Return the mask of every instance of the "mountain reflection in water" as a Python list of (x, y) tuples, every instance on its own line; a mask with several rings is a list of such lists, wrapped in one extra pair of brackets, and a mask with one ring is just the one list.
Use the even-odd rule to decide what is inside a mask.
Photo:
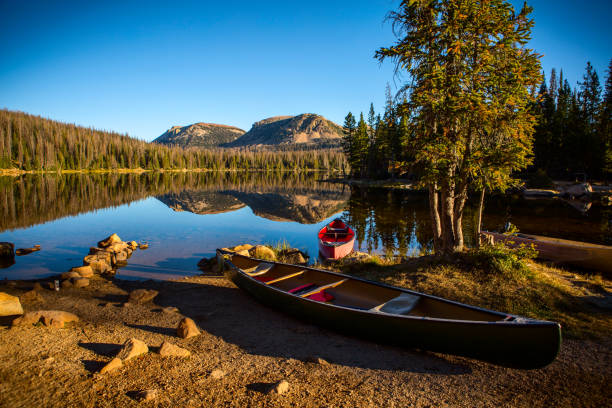
[[(386, 254), (415, 255), (431, 248), (431, 227), (426, 194), (402, 190), (351, 187), (341, 184), (322, 182), (328, 175), (320, 173), (160, 172), (136, 174), (94, 174), (26, 175), (15, 177), (0, 177), (0, 241), (14, 242), (18, 248), (41, 244), (43, 251), (17, 259), (16, 265), (0, 270), (0, 277), (38, 277), (64, 271), (80, 262), (90, 246), (111, 232), (118, 232), (123, 239), (147, 240), (155, 250), (136, 252), (123, 272), (134, 277), (169, 277), (199, 273), (195, 265), (202, 256), (213, 256), (215, 248), (243, 243), (275, 243), (283, 240), (309, 253), (314, 261), (317, 254), (317, 230), (336, 216), (342, 216), (356, 231), (356, 249)], [(611, 208), (596, 203), (591, 206), (568, 203), (558, 199), (528, 200), (516, 197), (494, 196), (486, 199), (483, 228), (496, 230), (510, 220), (523, 232), (612, 245)], [(465, 243), (471, 245), (475, 206), (467, 205), (464, 218)]]

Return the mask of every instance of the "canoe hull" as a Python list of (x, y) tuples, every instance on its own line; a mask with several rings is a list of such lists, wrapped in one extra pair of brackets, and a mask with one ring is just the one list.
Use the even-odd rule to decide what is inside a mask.
[(312, 323), (343, 333), (364, 338), (378, 342), (425, 350), (459, 355), (479, 359), (504, 366), (527, 369), (544, 367), (555, 359), (560, 347), (561, 339), (560, 325), (552, 322), (519, 323), (513, 322), (487, 322), (439, 319), (414, 316), (400, 316), (347, 308), (297, 297), (285, 292), (265, 286), (243, 273), (230, 262), (225, 261), (224, 275), (233, 283), (266, 305)]
[(353, 249), (355, 240), (354, 238), (340, 245), (328, 245), (324, 240), (319, 240), (319, 250), (322, 256), (328, 259), (339, 259), (344, 257), (351, 253)]
[(597, 270), (612, 276), (612, 247), (546, 237), (535, 235), (521, 234), (521, 236), (503, 234), (491, 232), (483, 231), (483, 234), (490, 237), (496, 242), (504, 242), (511, 246), (523, 244), (529, 245), (533, 244), (538, 253), (539, 258), (556, 262), (563, 263), (583, 268)]

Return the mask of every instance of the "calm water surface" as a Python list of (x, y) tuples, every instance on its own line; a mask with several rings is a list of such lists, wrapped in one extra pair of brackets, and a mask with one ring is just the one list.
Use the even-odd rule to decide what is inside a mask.
[[(313, 260), (318, 254), (316, 234), (321, 227), (337, 216), (349, 222), (357, 232), (356, 249), (386, 254), (415, 255), (431, 246), (431, 230), (426, 195), (405, 191), (381, 189), (364, 189), (317, 181), (326, 177), (322, 174), (210, 173), (137, 174), (0, 177), (0, 241), (13, 242), (17, 248), (41, 244), (41, 251), (16, 258), (16, 264), (0, 270), (0, 279), (25, 279), (40, 278), (67, 271), (70, 267), (81, 265), (82, 259), (99, 240), (116, 231), (122, 239), (149, 243), (151, 249), (134, 252), (127, 267), (119, 269), (117, 277), (128, 279), (166, 279), (198, 274), (197, 263), (201, 258), (213, 256), (216, 248), (246, 243), (275, 243), (285, 240), (292, 246), (308, 252)], [(498, 197), (487, 199), (484, 225), (485, 229), (496, 229), (511, 220), (521, 231), (606, 244), (612, 243), (609, 208), (593, 205), (585, 211), (586, 204), (559, 200), (526, 201), (522, 199)], [(474, 212), (469, 206), (465, 218), (466, 237), (470, 234)]]

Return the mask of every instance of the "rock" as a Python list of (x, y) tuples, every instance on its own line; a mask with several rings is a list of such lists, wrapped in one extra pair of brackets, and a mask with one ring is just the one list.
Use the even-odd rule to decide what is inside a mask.
[(241, 245), (236, 246), (231, 250), (237, 252), (239, 251), (246, 250), (248, 250), (247, 251), (253, 248), (253, 245), (247, 244), (243, 244)]
[(24, 303), (32, 303), (41, 302), (44, 300), (42, 296), (34, 289), (31, 290), (27, 292), (26, 292), (19, 297), (20, 301)]
[(118, 358), (125, 362), (135, 357), (145, 354), (149, 351), (148, 347), (143, 341), (133, 338), (131, 338), (125, 342), (122, 348), (117, 355), (117, 359)]
[(200, 332), (195, 323), (192, 319), (188, 318), (183, 318), (179, 323), (177, 330), (177, 335), (182, 338), (188, 338), (196, 336), (200, 334)]
[(179, 309), (175, 307), (171, 306), (167, 307), (162, 308), (162, 311), (165, 313), (178, 313), (179, 311)]
[(237, 251), (236, 250), (236, 254), (244, 256), (249, 257), (250, 255), (249, 251), (245, 249)]
[(23, 315), (23, 309), (20, 302), (19, 298), (0, 291), (0, 316), (4, 316)]
[(82, 276), (77, 272), (75, 271), (68, 271), (70, 272), (65, 272), (60, 275), (60, 278), (63, 279), (67, 279), (78, 278)]
[(69, 312), (53, 310), (39, 310), (41, 311), (29, 312), (12, 321), (12, 326), (25, 326), (35, 324), (41, 321), (45, 326), (60, 327), (64, 327), (64, 323), (75, 322), (79, 321), (79, 317)]
[(124, 252), (127, 248), (128, 250), (128, 244), (124, 242), (118, 242), (120, 243), (115, 243), (106, 248), (106, 250), (110, 252), (114, 252), (116, 254), (122, 252)]
[(143, 243), (139, 245), (139, 249), (141, 250), (145, 250), (149, 248), (149, 245), (144, 243)]
[(225, 372), (219, 369), (215, 369), (210, 373), (209, 377), (216, 380), (217, 379), (219, 379), (225, 376), (226, 374)]
[(92, 261), (89, 265), (91, 267), (92, 271), (96, 273), (103, 274), (109, 272), (113, 270), (112, 266), (107, 262), (104, 260), (99, 259), (99, 260)]
[(128, 241), (128, 246), (133, 250), (134, 250), (138, 248), (138, 243), (135, 241), (130, 241), (129, 243)]
[(65, 289), (72, 288), (73, 285), (70, 279), (66, 279), (61, 282), (61, 288)]
[(78, 288), (83, 288), (89, 286), (90, 282), (88, 278), (73, 278), (72, 281), (73, 287)]
[(274, 384), (273, 383), (268, 392), (269, 393), (283, 394), (289, 390), (289, 384), (286, 380), (282, 380)]
[(0, 242), (0, 268), (5, 268), (10, 266), (15, 263), (14, 257), (15, 257), (14, 249), (14, 245), (9, 242)]
[(157, 296), (159, 292), (155, 290), (141, 289), (137, 289), (132, 291), (129, 295), (128, 302), (135, 303), (144, 303), (148, 302), (152, 300)]
[(91, 266), (81, 266), (79, 267), (75, 267), (71, 268), (70, 272), (75, 272), (81, 277), (88, 278), (93, 276), (94, 274), (92, 269)]
[(49, 282), (45, 283), (45, 285), (48, 289), (53, 290), (55, 290), (55, 286), (54, 282)]
[(324, 366), (326, 366), (330, 365), (330, 363), (324, 359), (318, 356), (310, 356), (305, 359), (306, 362), (309, 362), (317, 364)]
[(249, 250), (250, 255), (254, 257), (259, 259), (270, 260), (276, 260), (276, 256), (273, 250), (263, 245), (258, 245)]
[(100, 370), (100, 374), (104, 374), (108, 372), (113, 371), (122, 367), (124, 365), (123, 364), (122, 360), (116, 357), (115, 357)]
[(41, 248), (40, 245), (35, 245), (34, 247), (28, 248), (20, 248), (15, 251), (15, 253), (18, 257), (19, 256), (27, 255), (33, 252), (40, 251)]
[(580, 184), (575, 184), (563, 187), (563, 195), (566, 195), (576, 197), (580, 197), (586, 195), (590, 195), (593, 191), (592, 186), (588, 183), (578, 183)]
[(128, 258), (128, 256), (126, 252), (122, 251), (123, 252), (118, 252), (114, 254), (114, 262), (112, 263), (117, 264), (126, 263)]
[(284, 262), (294, 264), (307, 264), (307, 256), (298, 249), (288, 249), (280, 251), (279, 256)]
[(150, 390), (145, 390), (141, 391), (136, 394), (136, 398), (141, 402), (148, 401), (152, 400), (158, 397), (159, 393), (160, 392), (156, 389), (148, 389)]
[(161, 346), (159, 350), (159, 354), (163, 357), (188, 357), (192, 354), (190, 351), (175, 345), (166, 341), (164, 341)]
[(103, 248), (105, 248), (115, 243), (117, 243), (122, 242), (118, 235), (114, 232), (113, 234), (99, 242), (98, 243), (98, 247)]

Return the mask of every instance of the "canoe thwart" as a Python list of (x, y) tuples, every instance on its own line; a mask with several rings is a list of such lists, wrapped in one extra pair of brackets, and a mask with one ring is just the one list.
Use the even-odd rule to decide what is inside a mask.
[(347, 279), (343, 279), (343, 280), (320, 286), (313, 290), (312, 290), (300, 295), (300, 297), (305, 298), (312, 295), (322, 291), (326, 289), (328, 289), (336, 287), (344, 283), (345, 282), (349, 280)]
[(290, 274), (274, 279), (264, 282), (268, 285), (278, 282), (295, 277), (301, 275), (306, 271), (304, 270), (298, 272)]

